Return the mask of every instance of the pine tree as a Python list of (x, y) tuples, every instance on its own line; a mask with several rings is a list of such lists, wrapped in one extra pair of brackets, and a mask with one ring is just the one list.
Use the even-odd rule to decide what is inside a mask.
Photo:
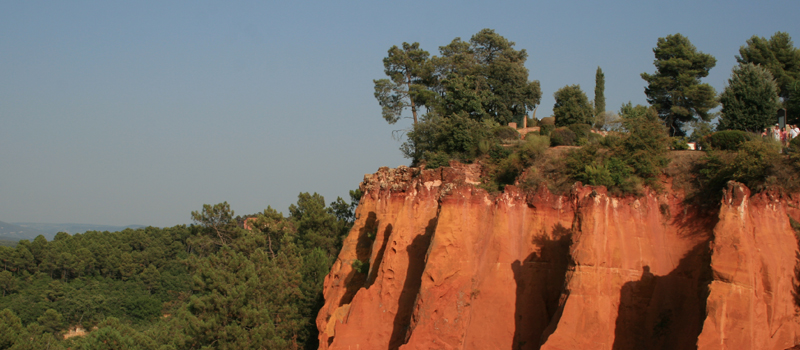
[(411, 44), (404, 42), (401, 48), (394, 46), (388, 50), (388, 55), (384, 60), (385, 74), (391, 78), (374, 80), (375, 88), (374, 95), (381, 105), (383, 118), (392, 125), (399, 120), (402, 112), (406, 107), (410, 107), (415, 125), (418, 120), (418, 108), (425, 103), (426, 97), (431, 95), (422, 84), (426, 75), (426, 67), (429, 61), (429, 53), (421, 49), (418, 42)]
[(417, 117), (422, 106), (429, 111), (446, 118), (461, 113), (477, 120), (490, 119), (502, 124), (520, 120), (539, 103), (541, 96), (539, 81), (528, 81), (528, 69), (524, 66), (528, 56), (526, 50), (514, 50), (515, 43), (498, 34), (493, 29), (483, 29), (466, 41), (456, 38), (449, 44), (439, 48), (440, 56), (429, 57), (428, 51), (421, 50), (418, 43), (403, 43), (402, 48), (393, 45), (384, 61), (385, 73), (391, 78), (374, 80), (375, 88), (374, 95), (383, 109), (383, 116), (391, 125), (398, 121), (404, 109), (410, 107), (415, 127), (423, 118)]
[(684, 136), (683, 124), (699, 119), (706, 121), (710, 119), (709, 110), (717, 106), (715, 89), (706, 83), (700, 83), (700, 79), (707, 76), (711, 68), (715, 66), (716, 60), (713, 56), (697, 51), (696, 47), (687, 38), (679, 33), (658, 39), (657, 47), (653, 49), (655, 58), (656, 74), (641, 73), (641, 77), (649, 84), (645, 90), (648, 102), (658, 111), (658, 115), (669, 129), (670, 136)]

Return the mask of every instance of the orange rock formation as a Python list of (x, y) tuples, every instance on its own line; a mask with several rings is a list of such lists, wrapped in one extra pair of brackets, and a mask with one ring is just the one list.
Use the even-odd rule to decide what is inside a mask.
[[(787, 215), (800, 219), (799, 199), (766, 194), (752, 196), (743, 185), (730, 184), (718, 213), (707, 213), (685, 205), (681, 194), (648, 192), (642, 197), (613, 198), (603, 189), (576, 185), (568, 195), (556, 196), (544, 189), (530, 194), (508, 185), (504, 193), (493, 197), (478, 187), (480, 166), (455, 164), (450, 168), (427, 170), (403, 167), (396, 169), (381, 168), (376, 174), (365, 176), (357, 219), (324, 285), (325, 304), (317, 317), (321, 349), (784, 349), (800, 343), (794, 284), (797, 244)], [(353, 266), (370, 264), (358, 271)]]

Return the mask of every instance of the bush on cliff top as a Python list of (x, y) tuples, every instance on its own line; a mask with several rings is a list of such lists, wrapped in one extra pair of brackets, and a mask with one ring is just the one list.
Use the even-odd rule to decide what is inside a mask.
[(505, 185), (514, 184), (521, 174), (528, 168), (532, 166), (537, 159), (541, 158), (542, 154), (549, 148), (550, 140), (547, 136), (529, 134), (526, 136), (525, 141), (510, 148), (502, 147), (509, 153), (504, 157), (490, 158), (484, 163), (487, 175), (484, 179), (482, 187), (490, 192), (494, 192), (502, 190)]
[(571, 130), (567, 127), (560, 127), (562, 128), (557, 128), (550, 133), (550, 139), (552, 147), (559, 146), (574, 146), (577, 139), (576, 133)]
[(781, 146), (769, 139), (756, 138), (753, 140), (745, 141), (735, 150), (712, 150), (708, 152), (704, 163), (698, 167), (698, 178), (701, 188), (696, 195), (696, 199), (709, 205), (718, 206), (722, 191), (728, 181), (734, 181), (741, 182), (754, 192), (758, 192), (770, 189), (796, 192), (800, 189), (800, 185), (796, 179), (800, 166), (792, 156), (786, 157), (781, 156)]
[(754, 139), (752, 135), (743, 131), (737, 130), (726, 130), (713, 133), (704, 137), (701, 142), (703, 149), (710, 150), (712, 149), (717, 150), (738, 150), (740, 146), (746, 142)]
[[(446, 166), (450, 159), (468, 163), (473, 161), (479, 156), (487, 154), (493, 145), (500, 142), (500, 138), (491, 132), (500, 125), (490, 120), (480, 122), (470, 118), (466, 115), (457, 114), (447, 118), (439, 117), (435, 115), (424, 117), (422, 122), (415, 125), (412, 130), (407, 133), (407, 141), (400, 147), (406, 157), (412, 159), (412, 166), (418, 166), (426, 163), (426, 168), (435, 168), (441, 166)], [(498, 132), (505, 135), (509, 132), (500, 130)]]
[(669, 140), (666, 130), (654, 110), (638, 105), (634, 107), (627, 103), (620, 111), (623, 121), (623, 129), (628, 132), (615, 136), (611, 135), (604, 138), (597, 143), (591, 143), (569, 153), (565, 162), (571, 178), (589, 185), (606, 186), (612, 194), (639, 194), (643, 184), (658, 189), (660, 185), (656, 180), (670, 161), (666, 156)]

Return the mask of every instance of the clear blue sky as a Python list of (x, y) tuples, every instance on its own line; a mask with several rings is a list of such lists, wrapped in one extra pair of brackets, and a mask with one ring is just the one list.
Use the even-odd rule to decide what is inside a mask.
[(390, 132), (410, 126), (407, 120), (391, 126), (381, 119), (371, 80), (383, 77), (382, 59), (391, 45), (417, 41), (432, 54), (457, 36), (466, 40), (482, 28), (491, 28), (529, 52), (530, 79), (540, 81), (544, 96), (537, 117), (550, 115), (556, 89), (578, 83), (592, 99), (596, 67), (605, 71), (607, 108), (615, 111), (624, 101), (646, 104), (640, 72), (654, 72), (652, 49), (659, 37), (681, 32), (700, 50), (717, 57), (717, 65), (706, 80), (721, 93), (741, 45), (753, 35), (768, 37), (783, 30), (800, 43), (800, 1), (493, 1), (344, 1), (240, 2), (176, 1), (5, 1), (0, 4), (0, 222), (49, 222), (169, 226), (190, 222), (190, 211), (227, 200), (238, 215), (258, 212), (270, 205), (284, 213), (300, 192), (319, 192), (329, 202), (358, 186), (364, 175), (381, 167), (407, 164)]

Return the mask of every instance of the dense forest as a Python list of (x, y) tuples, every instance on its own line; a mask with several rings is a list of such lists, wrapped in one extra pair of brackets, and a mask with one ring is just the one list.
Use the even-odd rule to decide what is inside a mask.
[[(270, 208), (254, 215), (236, 216), (227, 203), (205, 205), (201, 211), (191, 213), (196, 224), (159, 229), (152, 227), (114, 232), (90, 232), (72, 235), (60, 233), (50, 243), (40, 235), (31, 242), (23, 240), (14, 248), (0, 247), (0, 287), (2, 294), (0, 301), (0, 349), (285, 349), (316, 348), (316, 313), (321, 305), (322, 283), (354, 219), (354, 211), (360, 196), (357, 190), (351, 192), (351, 204), (339, 198), (328, 206), (321, 195), (301, 193), (296, 204), (290, 206), (288, 217)], [(90, 331), (84, 336), (63, 338), (77, 327)]]
[[(796, 175), (800, 169), (800, 138), (784, 142), (754, 133), (772, 125), (778, 108), (789, 110), (789, 123), (796, 123), (800, 108), (800, 53), (786, 33), (777, 33), (770, 39), (753, 37), (740, 50), (729, 84), (720, 96), (702, 80), (717, 61), (697, 49), (680, 33), (659, 39), (654, 50), (656, 73), (643, 73), (649, 106), (623, 104), (617, 113), (605, 110), (604, 74), (598, 66), (594, 101), (590, 101), (578, 85), (569, 85), (555, 92), (554, 116), (540, 119), (528, 117), (541, 100), (539, 81), (528, 81), (527, 51), (514, 49), (514, 43), (486, 28), (465, 42), (458, 38), (439, 48), (440, 56), (431, 56), (416, 43), (392, 47), (384, 61), (387, 78), (375, 80), (375, 96), (388, 123), (394, 124), (409, 111), (414, 122), (401, 149), (414, 165), (435, 168), (456, 161), (483, 164), (483, 188), (493, 194), (513, 183), (528, 191), (546, 185), (553, 193), (562, 193), (575, 181), (606, 187), (615, 195), (639, 195), (645, 185), (657, 190), (670, 160), (667, 149), (686, 149), (690, 140), (709, 151), (684, 181), (696, 198), (713, 203), (726, 180), (737, 180), (756, 190), (777, 186), (797, 191)], [(49, 242), (43, 236), (0, 247), (0, 349), (317, 349), (316, 315), (322, 304), (322, 284), (355, 218), (355, 209), (362, 193), (351, 190), (349, 203), (340, 198), (328, 205), (320, 194), (301, 193), (287, 216), (271, 208), (252, 215), (236, 216), (227, 203), (206, 206), (191, 214), (194, 224), (162, 228), (151, 227), (111, 232), (59, 233)], [(558, 161), (543, 156), (551, 146), (574, 146)], [(511, 121), (539, 128), (523, 135), (509, 125)], [(83, 336), (66, 337), (78, 329), (87, 330)], [(711, 111), (722, 103), (720, 114)]]

